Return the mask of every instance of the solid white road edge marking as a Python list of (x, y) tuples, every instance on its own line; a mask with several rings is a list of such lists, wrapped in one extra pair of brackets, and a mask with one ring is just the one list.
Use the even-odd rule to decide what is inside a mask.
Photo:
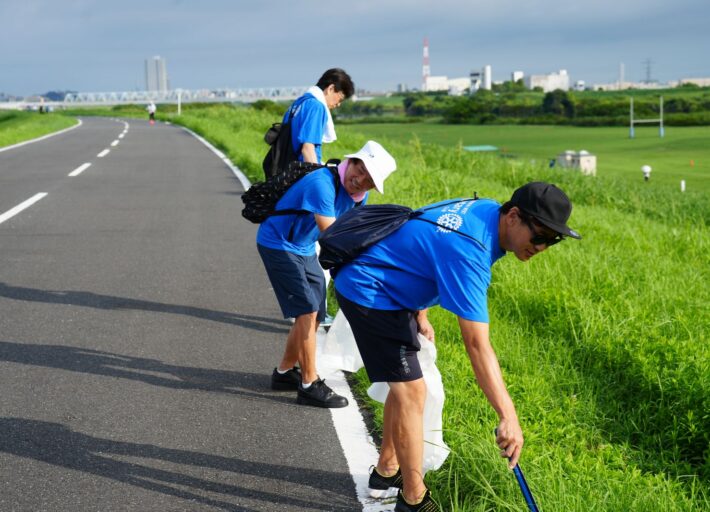
[(115, 147), (119, 142), (118, 138), (117, 140), (114, 140), (111, 144), (112, 147)]
[(76, 169), (67, 175), (70, 177), (78, 176), (80, 174), (90, 166), (91, 166), (91, 163), (84, 163)]
[(44, 193), (39, 193), (34, 196), (4, 213), (0, 217), (0, 224), (11, 218), (32, 205), (43, 198), (49, 194), (42, 192)]
[(12, 149), (43, 140), (47, 139), (54, 136), (61, 134), (79, 127), (83, 124), (81, 120), (77, 119), (78, 123), (73, 126), (56, 132), (33, 139), (19, 143), (13, 145), (0, 148), (0, 152), (6, 151)]
[[(363, 512), (381, 512), (391, 510), (394, 506), (392, 502), (385, 502), (371, 498), (368, 491), (369, 467), (377, 462), (378, 455), (374, 442), (369, 434), (356, 402), (342, 371), (331, 372), (326, 375), (325, 370), (322, 376), (327, 376), (329, 386), (337, 393), (347, 398), (349, 403), (347, 407), (339, 409), (331, 409), (334, 426), (355, 484), (358, 499), (363, 506)], [(249, 179), (221, 152), (205, 139), (186, 127), (181, 128), (199, 140), (222, 160), (232, 171), (239, 180), (246, 191), (251, 185)], [(324, 336), (324, 331), (320, 328), (318, 336)]]
[(105, 149), (97, 155), (97, 157), (101, 158), (107, 155), (110, 151), (109, 149)]
[(186, 127), (181, 128), (191, 134), (200, 141), (214, 153), (229, 167), (240, 182), (246, 191), (250, 188), (251, 184), (248, 178), (243, 174), (241, 170), (232, 163), (229, 158), (216, 148), (212, 144), (202, 137)]
[[(334, 371), (320, 368), (318, 370), (327, 381), (328, 385), (337, 393), (347, 398), (349, 405), (344, 408), (330, 410), (334, 426), (342, 449), (348, 464), (349, 470), (355, 484), (357, 497), (363, 507), (363, 512), (376, 512), (391, 511), (394, 507), (394, 500), (378, 500), (370, 497), (368, 488), (369, 468), (377, 462), (378, 454), (375, 444), (367, 429), (354, 397), (342, 371), (338, 370)], [(318, 332), (319, 337), (326, 336), (322, 328)]]

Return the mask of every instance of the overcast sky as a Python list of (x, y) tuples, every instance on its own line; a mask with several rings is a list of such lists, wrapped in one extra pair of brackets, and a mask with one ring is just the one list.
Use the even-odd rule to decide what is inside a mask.
[(533, 75), (566, 69), (573, 81), (584, 80), (587, 84), (617, 81), (621, 61), (625, 64), (625, 79), (635, 82), (646, 78), (645, 60), (651, 59), (652, 78), (663, 81), (689, 77), (710, 77), (710, 0), (602, 0), (580, 2), (573, 0), (354, 0), (337, 2), (318, 0), (141, 0), (108, 1), (88, 0), (0, 0), (0, 92), (24, 96), (53, 90), (116, 91), (145, 89), (144, 60), (156, 54), (166, 59), (171, 88), (226, 88), (312, 85), (326, 68), (342, 67), (350, 73), (359, 89), (394, 90), (399, 82), (415, 88), (421, 85), (423, 37), (429, 38), (431, 74), (461, 77), (490, 63), (494, 80), (507, 80), (514, 69)]

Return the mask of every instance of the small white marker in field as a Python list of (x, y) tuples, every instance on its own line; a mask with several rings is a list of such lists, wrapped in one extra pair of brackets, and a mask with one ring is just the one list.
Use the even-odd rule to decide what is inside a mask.
[(110, 151), (109, 149), (104, 149), (104, 150), (100, 152), (97, 156), (97, 157), (101, 158), (107, 155)]
[(681, 192), (685, 192), (686, 188), (686, 185), (685, 180), (681, 180), (680, 183)]

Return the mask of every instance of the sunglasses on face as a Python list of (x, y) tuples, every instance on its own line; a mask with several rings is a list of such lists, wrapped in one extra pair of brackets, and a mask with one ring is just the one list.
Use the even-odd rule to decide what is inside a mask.
[(534, 219), (521, 214), (519, 215), (521, 219), (528, 227), (533, 235), (529, 242), (533, 245), (541, 245), (543, 244), (549, 247), (562, 241), (564, 238), (561, 234), (556, 234), (551, 237), (546, 236), (536, 230), (534, 226), (543, 227)]

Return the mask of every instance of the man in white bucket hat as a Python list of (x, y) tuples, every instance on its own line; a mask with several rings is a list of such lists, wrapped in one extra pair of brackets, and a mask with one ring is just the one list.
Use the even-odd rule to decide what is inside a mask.
[(348, 399), (334, 393), (316, 374), (316, 330), (325, 317), (325, 277), (316, 256), (316, 241), (320, 232), (326, 229), (342, 214), (367, 200), (368, 191), (374, 188), (383, 193), (385, 179), (396, 170), (396, 161), (378, 142), (368, 141), (357, 153), (346, 155), (346, 159), (338, 165), (337, 171), (326, 167), (310, 172), (290, 187), (276, 205), (275, 211), (288, 210), (293, 213), (270, 216), (261, 224), (257, 233), (257, 247), (284, 316), (295, 320), (287, 338), (286, 347), (280, 364), (272, 372), (271, 389), (297, 391), (297, 402), (301, 404), (329, 408), (345, 407)]

